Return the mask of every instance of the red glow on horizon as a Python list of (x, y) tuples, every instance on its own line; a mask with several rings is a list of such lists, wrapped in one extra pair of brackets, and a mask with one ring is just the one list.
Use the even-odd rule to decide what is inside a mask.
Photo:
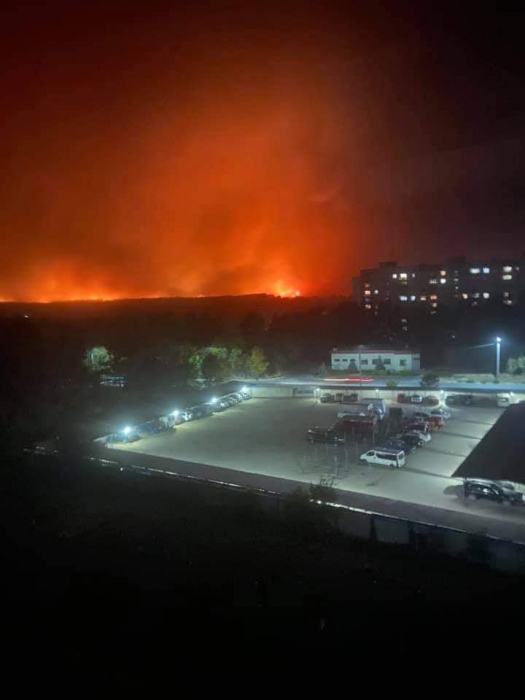
[[(352, 118), (356, 124), (356, 105), (352, 102), (348, 115), (336, 75), (340, 61), (331, 39), (313, 43), (294, 21), (291, 34), (281, 23), (272, 29), (272, 42), (267, 42), (254, 19), (254, 39), (249, 32), (235, 30), (230, 18), (220, 30), (197, 14), (185, 41), (179, 40), (173, 18), (120, 25), (113, 34), (100, 31), (99, 42), (79, 37), (74, 66), (68, 66), (46, 30), (33, 48), (27, 46), (27, 66), (38, 65), (38, 80), (30, 68), (21, 89), (17, 79), (9, 91), (12, 117), (2, 129), (7, 146), (2, 168), (3, 204), (0, 233), (0, 299), (46, 302), (57, 301), (268, 294), (289, 298), (313, 295), (348, 294), (362, 240), (372, 240), (369, 231), (364, 235), (353, 178), (363, 181), (360, 167), (354, 171), (343, 162), (352, 145)], [(13, 77), (21, 71), (15, 51)]]

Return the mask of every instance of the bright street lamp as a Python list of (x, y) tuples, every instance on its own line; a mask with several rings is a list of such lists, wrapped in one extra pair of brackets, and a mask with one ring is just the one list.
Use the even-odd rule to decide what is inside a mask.
[(127, 427), (124, 427), (123, 431), (122, 431), (125, 436), (129, 435), (131, 431), (131, 427), (129, 426), (125, 426)]
[(502, 338), (498, 336), (498, 337), (495, 338), (496, 350), (496, 378), (499, 378), (500, 372), (500, 353)]

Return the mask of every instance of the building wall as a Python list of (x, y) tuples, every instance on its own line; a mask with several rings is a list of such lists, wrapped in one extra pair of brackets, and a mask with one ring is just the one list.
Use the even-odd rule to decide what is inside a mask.
[(350, 351), (335, 351), (331, 353), (331, 368), (335, 369), (366, 372), (376, 370), (383, 363), (384, 369), (394, 371), (419, 371), (420, 367), (420, 357), (419, 353), (409, 352), (404, 353), (398, 352), (393, 353), (377, 351), (378, 352), (365, 351), (361, 352), (348, 350)]
[(378, 268), (361, 271), (360, 277), (354, 280), (354, 293), (356, 301), (367, 309), (375, 312), (381, 303), (388, 303), (393, 306), (407, 309), (425, 307), (432, 311), (443, 305), (455, 304), (460, 305), (477, 306), (487, 302), (497, 302), (507, 306), (516, 305), (525, 294), (525, 256), (512, 260), (488, 260), (480, 262), (469, 262), (464, 258), (450, 258), (446, 263), (435, 265), (400, 266), (395, 262), (381, 263)]

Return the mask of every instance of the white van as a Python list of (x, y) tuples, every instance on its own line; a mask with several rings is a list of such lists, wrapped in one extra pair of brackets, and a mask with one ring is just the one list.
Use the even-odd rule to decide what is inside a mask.
[(400, 468), (400, 467), (405, 466), (405, 455), (404, 451), (389, 450), (384, 448), (378, 448), (376, 449), (372, 449), (360, 456), (360, 461), (370, 464), (375, 464)]

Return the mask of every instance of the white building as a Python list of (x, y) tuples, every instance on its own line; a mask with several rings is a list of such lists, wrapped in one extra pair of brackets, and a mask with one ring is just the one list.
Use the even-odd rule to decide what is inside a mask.
[(407, 371), (416, 372), (420, 370), (420, 351), (406, 350), (398, 350), (375, 348), (370, 348), (366, 346), (359, 346), (354, 348), (344, 349), (333, 349), (331, 353), (331, 368), (335, 370), (346, 370), (350, 372), (365, 372), (383, 370), (388, 370), (392, 372)]

